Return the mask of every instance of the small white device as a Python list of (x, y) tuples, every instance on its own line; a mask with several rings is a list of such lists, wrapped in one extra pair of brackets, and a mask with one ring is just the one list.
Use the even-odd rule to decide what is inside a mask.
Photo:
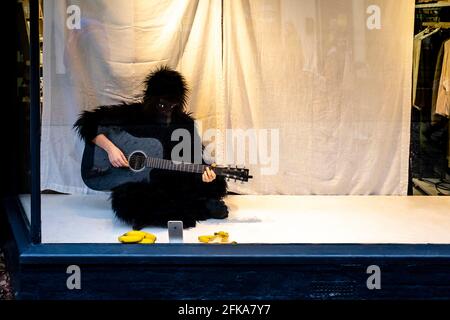
[(168, 221), (168, 228), (169, 242), (172, 243), (183, 243), (183, 222), (181, 221)]

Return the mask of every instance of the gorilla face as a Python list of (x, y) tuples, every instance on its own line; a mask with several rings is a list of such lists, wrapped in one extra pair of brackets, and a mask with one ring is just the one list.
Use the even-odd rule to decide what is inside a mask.
[(162, 66), (157, 69), (148, 75), (144, 82), (146, 88), (143, 93), (144, 112), (158, 122), (165, 124), (170, 124), (173, 118), (178, 114), (184, 113), (184, 109), (186, 102), (189, 89), (183, 76), (178, 71), (174, 70), (167, 66)]
[(175, 109), (180, 107), (180, 103), (176, 101), (163, 98), (160, 98), (160, 100), (157, 106), (158, 113), (165, 115), (170, 115), (173, 111)]
[(171, 122), (171, 117), (174, 110), (178, 109), (181, 107), (181, 103), (178, 101), (173, 99), (167, 98), (160, 98), (158, 103), (156, 105), (156, 109), (158, 120), (163, 123), (167, 124)]

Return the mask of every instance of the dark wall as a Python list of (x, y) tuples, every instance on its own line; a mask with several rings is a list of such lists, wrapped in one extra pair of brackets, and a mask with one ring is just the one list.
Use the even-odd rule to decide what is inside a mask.
[[(14, 194), (27, 191), (28, 187), (29, 161), (29, 106), (27, 101), (28, 89), (26, 84), (29, 79), (29, 67), (26, 66), (28, 57), (28, 38), (26, 32), (23, 14), (20, 9), (21, 4), (13, 0), (7, 0), (2, 3), (3, 14), (2, 23), (3, 37), (5, 37), (1, 50), (2, 52), (3, 64), (2, 87), (3, 91), (2, 98), (3, 100), (2, 107), (0, 131), (2, 139), (2, 155), (3, 161), (2, 176), (0, 184), (0, 189), (1, 195)], [(20, 88), (18, 78), (22, 78)]]

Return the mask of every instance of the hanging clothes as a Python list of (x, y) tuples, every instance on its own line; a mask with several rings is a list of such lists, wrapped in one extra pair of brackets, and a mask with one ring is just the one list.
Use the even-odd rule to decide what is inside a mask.
[(447, 161), (448, 121), (442, 122), (442, 116), (436, 114), (438, 103), (439, 90), (442, 89), (441, 79), (443, 76), (443, 70), (450, 61), (447, 61), (445, 48), (444, 44), (449, 37), (449, 33), (445, 29), (436, 28), (431, 31), (429, 27), (415, 36), (413, 52), (414, 56), (413, 71), (413, 104), (411, 135), (411, 155), (412, 159), (411, 168), (414, 176), (431, 178), (436, 177), (442, 172), (443, 160), (447, 166)]
[(415, 101), (417, 86), (417, 82), (419, 71), (419, 63), (420, 59), (421, 47), (422, 38), (429, 32), (429, 28), (428, 28), (415, 35), (413, 42), (413, 90), (412, 103), (414, 107), (415, 105)]
[(450, 169), (450, 135), (448, 131), (449, 130), (450, 106), (450, 65), (449, 67), (450, 59), (450, 40), (448, 40), (443, 44), (442, 52), (443, 50), (442, 57), (442, 68), (437, 93), (437, 98), (434, 111), (436, 115), (448, 118), (446, 121), (441, 119), (442, 123), (446, 122), (447, 128), (447, 164)]
[(440, 84), (441, 78), (444, 59), (444, 54), (445, 42), (442, 44), (437, 57), (435, 72), (433, 84), (432, 101), (431, 110), (431, 114), (432, 124), (434, 124), (440, 120), (439, 117), (436, 117), (436, 106), (438, 98)]
[[(412, 82), (413, 86), (412, 99), (410, 145), (410, 178), (432, 178), (445, 179), (445, 172), (450, 173), (450, 156), (449, 119), (444, 114), (448, 113), (447, 107), (450, 100), (449, 92), (450, 76), (449, 67), (450, 59), (450, 48), (445, 46), (450, 37), (450, 30), (445, 23), (450, 21), (450, 7), (437, 6), (436, 8), (416, 8), (415, 15), (415, 31), (413, 53), (413, 71)], [(426, 21), (427, 25), (426, 30), (422, 30)]]
[(450, 114), (450, 68), (448, 64), (450, 63), (450, 41), (446, 41), (444, 44), (444, 49), (442, 70), (440, 79), (436, 105), (435, 109), (435, 113), (443, 116), (448, 118)]
[(420, 120), (424, 121), (429, 121), (431, 118), (431, 110), (433, 91), (433, 85), (438, 55), (442, 44), (445, 39), (445, 35), (439, 31), (439, 29), (432, 30), (432, 32), (421, 37), (420, 59), (418, 65), (418, 75), (415, 99), (413, 104), (418, 108), (425, 111), (426, 116)]

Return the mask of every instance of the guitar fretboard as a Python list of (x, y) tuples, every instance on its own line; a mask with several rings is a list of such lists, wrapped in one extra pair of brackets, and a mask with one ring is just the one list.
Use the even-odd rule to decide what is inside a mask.
[(175, 163), (170, 160), (155, 158), (148, 157), (145, 162), (146, 167), (169, 170), (185, 172), (199, 173), (203, 173), (207, 166), (202, 164), (182, 163)]

